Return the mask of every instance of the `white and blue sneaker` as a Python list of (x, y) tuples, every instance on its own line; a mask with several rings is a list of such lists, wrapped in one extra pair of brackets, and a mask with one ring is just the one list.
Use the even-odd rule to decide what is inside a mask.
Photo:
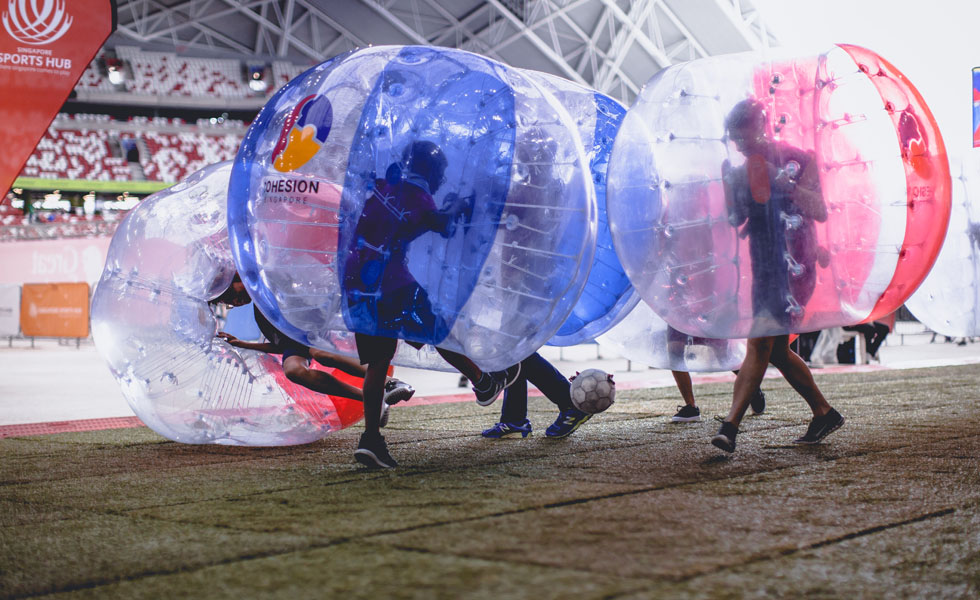
[(521, 438), (525, 438), (531, 434), (532, 428), (530, 421), (526, 418), (522, 423), (518, 424), (499, 422), (493, 427), (482, 432), (482, 436), (486, 438), (497, 439), (519, 435)]
[(570, 435), (584, 423), (590, 419), (593, 415), (577, 409), (573, 408), (561, 411), (558, 417), (554, 423), (546, 429), (546, 437), (554, 439), (558, 439), (566, 437)]

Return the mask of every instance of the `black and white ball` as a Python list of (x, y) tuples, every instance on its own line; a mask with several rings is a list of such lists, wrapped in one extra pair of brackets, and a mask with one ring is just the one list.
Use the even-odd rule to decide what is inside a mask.
[(602, 412), (609, 408), (614, 403), (615, 389), (615, 383), (612, 375), (598, 369), (588, 369), (574, 376), (571, 382), (570, 392), (573, 405), (578, 409), (587, 413), (594, 414)]

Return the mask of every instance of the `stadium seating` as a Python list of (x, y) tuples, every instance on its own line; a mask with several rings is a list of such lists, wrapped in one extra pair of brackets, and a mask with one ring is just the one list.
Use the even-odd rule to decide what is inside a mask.
[(109, 146), (109, 131), (102, 129), (91, 129), (65, 130), (59, 129), (57, 123), (53, 123), (44, 135), (22, 170), (21, 176), (60, 179), (111, 181), (132, 181), (131, 171), (124, 157), (113, 156)]
[[(53, 121), (22, 169), (21, 176), (34, 178), (124, 182), (142, 179), (171, 183), (178, 181), (206, 165), (234, 158), (248, 124), (238, 119), (194, 119), (190, 122), (180, 118), (134, 116), (125, 121), (115, 120), (107, 114), (61, 114)], [(195, 99), (212, 99), (214, 107), (219, 113), (227, 104), (222, 100), (254, 98), (257, 102), (256, 111), (262, 100), (308, 68), (283, 61), (274, 61), (266, 72), (269, 89), (259, 95), (250, 88), (246, 79), (246, 64), (236, 59), (210, 59), (179, 56), (173, 53), (145, 51), (134, 47), (118, 46), (113, 50), (103, 50), (85, 69), (76, 87), (81, 101), (99, 101), (100, 94), (105, 94), (108, 102), (117, 104), (126, 93), (134, 96), (134, 106), (144, 106), (146, 101), (135, 101), (136, 96), (157, 96), (161, 98), (195, 98), (188, 106), (209, 106)], [(0, 203), (0, 240), (110, 235), (116, 226), (116, 214), (76, 216), (68, 213), (45, 212), (30, 219), (6, 203)], [(125, 78), (115, 85), (109, 81), (105, 68), (107, 60), (117, 66)], [(137, 151), (140, 163), (130, 163), (126, 157), (134, 158), (133, 147)]]
[(189, 126), (181, 119), (134, 117), (122, 128), (107, 115), (70, 115), (59, 114), (42, 138), (21, 172), (21, 176), (57, 179), (112, 181), (130, 181), (134, 179), (133, 172), (124, 155), (122, 144), (124, 140), (133, 140), (140, 150), (140, 164), (146, 179), (153, 181), (174, 182), (209, 164), (233, 159), (241, 142), (243, 123), (235, 121), (212, 125), (205, 119), (203, 125)]
[(274, 89), (280, 88), (293, 78), (305, 71), (309, 67), (299, 66), (291, 63), (280, 61), (276, 61), (272, 63), (272, 70), (273, 80), (271, 84)]
[(233, 159), (241, 142), (241, 136), (234, 134), (213, 135), (196, 132), (187, 132), (176, 134), (167, 134), (151, 131), (142, 135), (149, 152), (149, 158), (141, 161), (147, 179), (158, 181), (178, 181), (193, 172), (213, 163)]
[(233, 59), (209, 59), (181, 57), (171, 53), (141, 51), (136, 48), (121, 46), (116, 48), (116, 55), (128, 64), (132, 77), (125, 85), (131, 93), (143, 95), (243, 98), (255, 95), (244, 80), (241, 61)]
[(76, 85), (76, 89), (88, 91), (105, 92), (112, 92), (117, 91), (115, 86), (105, 77), (101, 73), (99, 66), (99, 62), (101, 55), (87, 65)]

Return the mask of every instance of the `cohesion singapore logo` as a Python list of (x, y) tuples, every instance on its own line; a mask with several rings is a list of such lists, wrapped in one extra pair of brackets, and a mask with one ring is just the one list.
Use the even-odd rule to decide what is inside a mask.
[(308, 162), (320, 149), (328, 137), (332, 124), (332, 107), (330, 101), (323, 96), (311, 95), (302, 99), (293, 109), (285, 121), (271, 156), (275, 170), (282, 172), (294, 171)]
[(9, 0), (6, 11), (2, 15), (3, 26), (9, 35), (19, 42), (30, 45), (45, 45), (53, 42), (62, 37), (71, 27), (73, 19), (65, 10), (65, 0)]

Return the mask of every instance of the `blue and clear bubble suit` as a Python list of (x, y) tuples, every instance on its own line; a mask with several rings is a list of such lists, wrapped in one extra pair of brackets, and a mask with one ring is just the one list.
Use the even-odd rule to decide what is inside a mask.
[(268, 446), (308, 443), (344, 426), (328, 397), (319, 394), (314, 403), (313, 393), (273, 375), (283, 371), (276, 357), (232, 347), (215, 337), (218, 322), (208, 303), (230, 285), (235, 270), (227, 237), (226, 201), (231, 162), (207, 166), (176, 185), (147, 197), (128, 213), (112, 238), (104, 271), (93, 294), (91, 317), (93, 339), (133, 411), (149, 428), (172, 440), (185, 443)]
[[(749, 53), (701, 59), (663, 69), (644, 86), (620, 127), (609, 165), (608, 210), (615, 246), (625, 269), (641, 297), (671, 326), (690, 335), (713, 338), (744, 338), (809, 331), (859, 322), (871, 314), (907, 258), (929, 262), (906, 236), (906, 225), (921, 211), (942, 203), (921, 203), (913, 209), (905, 172), (910, 163), (905, 142), (915, 147), (910, 130), (925, 131), (931, 118), (927, 108), (913, 103), (914, 88), (883, 66), (867, 67), (859, 49), (839, 45), (821, 55), (799, 57)], [(939, 141), (936, 152), (925, 157), (939, 174), (946, 157)], [(810, 199), (789, 200), (797, 188)]]
[(345, 330), (428, 343), (465, 354), (486, 370), (501, 369), (522, 359), (544, 344), (564, 321), (581, 292), (595, 248), (596, 206), (588, 165), (573, 119), (551, 95), (518, 71), (465, 51), (427, 47), (372, 47), (333, 59), (292, 80), (268, 102), (248, 131), (235, 162), (230, 189), (229, 232), (242, 279), (261, 309), (285, 334), (311, 346), (330, 349), (332, 332)]
[(617, 131), (627, 110), (615, 100), (596, 91), (555, 76), (535, 71), (523, 71), (527, 76), (546, 89), (565, 107), (575, 120), (586, 154), (595, 190), (598, 217), (595, 255), (584, 289), (568, 317), (547, 344), (557, 346), (568, 346), (590, 341), (614, 326), (635, 306), (639, 299), (616, 254), (607, 218), (606, 203), (606, 178), (608, 163)]
[(649, 305), (641, 301), (611, 329), (595, 339), (599, 346), (633, 362), (655, 368), (692, 372), (709, 372), (730, 371), (740, 368), (745, 356), (746, 339), (721, 339), (692, 336), (681, 332), (671, 327), (656, 314)]
[(953, 180), (953, 199), (952, 212), (946, 237), (932, 270), (919, 287), (906, 302), (906, 306), (918, 320), (937, 333), (952, 337), (970, 337), (980, 335), (980, 149), (973, 149), (964, 156), (959, 177)]

